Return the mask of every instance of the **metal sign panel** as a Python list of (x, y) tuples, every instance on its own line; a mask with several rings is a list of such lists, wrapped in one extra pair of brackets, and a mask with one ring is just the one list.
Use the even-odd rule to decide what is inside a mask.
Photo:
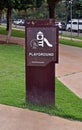
[(26, 53), (27, 57), (27, 66), (45, 66), (51, 62), (56, 62), (57, 60), (57, 47), (58, 41), (56, 40), (58, 40), (57, 36), (58, 36), (57, 34), (58, 30), (57, 32), (57, 28), (54, 24), (53, 26), (48, 24), (44, 25), (42, 24), (36, 25), (36, 20), (32, 21), (34, 20), (30, 21), (27, 21), (26, 32), (26, 45), (27, 43), (26, 47), (27, 51), (26, 49), (27, 55)]

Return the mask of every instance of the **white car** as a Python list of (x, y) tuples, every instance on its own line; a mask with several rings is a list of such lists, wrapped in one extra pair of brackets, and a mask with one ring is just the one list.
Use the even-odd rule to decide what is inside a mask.
[(19, 25), (22, 21), (22, 19), (16, 19), (18, 20), (14, 20), (13, 23), (15, 25)]
[(74, 31), (78, 31), (82, 32), (82, 19), (74, 19), (70, 20), (67, 24), (66, 30), (69, 31), (73, 30)]
[(66, 26), (65, 22), (55, 22), (55, 25), (59, 27), (59, 30), (66, 30)]

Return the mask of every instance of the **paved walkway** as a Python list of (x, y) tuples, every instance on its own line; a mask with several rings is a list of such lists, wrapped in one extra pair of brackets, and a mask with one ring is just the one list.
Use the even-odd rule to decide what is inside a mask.
[(74, 121), (72, 121), (61, 118), (54, 116), (50, 116), (50, 115), (38, 112), (32, 111), (25, 109), (18, 108), (6, 106), (4, 105), (0, 105), (0, 130), (82, 130), (82, 122)]
[(61, 82), (62, 82), (70, 89), (78, 96), (81, 98), (82, 98), (82, 48), (75, 47), (64, 45), (60, 45), (60, 49), (59, 53), (60, 51), (59, 58), (59, 63), (60, 64), (56, 65), (56, 75)]
[[(9, 41), (10, 44), (19, 44), (23, 46), (24, 48), (25, 46), (25, 39), (24, 38), (12, 37), (11, 37)], [(0, 35), (0, 43), (6, 43), (7, 37), (6, 35)]]
[[(58, 117), (54, 116), (50, 116), (50, 115), (38, 112), (32, 111), (25, 109), (18, 108), (9, 106), (1, 105), (0, 106), (0, 130), (82, 130), (82, 122), (76, 121), (72, 121), (68, 120)], [(60, 64), (56, 65), (56, 75), (59, 79), (60, 80), (80, 97), (82, 98), (82, 50), (81, 48), (77, 48), (63, 45), (60, 45), (60, 56), (59, 63)], [(21, 45), (23, 42), (23, 47), (24, 45), (24, 39), (19, 38), (18, 41), (17, 40), (15, 37), (13, 41), (11, 40), (12, 44), (13, 43), (16, 41), (14, 41), (15, 39), (17, 42), (15, 43), (19, 43), (21, 39)], [(5, 42), (4, 40), (6, 37), (0, 35), (0, 43), (1, 41), (1, 40)], [(10, 38), (13, 39), (13, 38), (14, 37)]]

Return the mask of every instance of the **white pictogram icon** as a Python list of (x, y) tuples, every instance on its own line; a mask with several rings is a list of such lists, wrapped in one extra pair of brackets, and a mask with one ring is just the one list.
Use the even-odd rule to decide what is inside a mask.
[(37, 49), (39, 47), (44, 47), (45, 43), (48, 47), (53, 47), (53, 45), (49, 43), (50, 42), (46, 39), (48, 38), (45, 38), (43, 32), (39, 31), (37, 34), (36, 39), (34, 39), (30, 41), (30, 45), (32, 48), (33, 49)]
[(53, 47), (53, 45), (49, 43), (49, 41), (45, 38), (43, 33), (40, 31), (37, 33), (37, 36), (38, 46), (44, 47), (44, 43), (46, 43), (48, 47)]

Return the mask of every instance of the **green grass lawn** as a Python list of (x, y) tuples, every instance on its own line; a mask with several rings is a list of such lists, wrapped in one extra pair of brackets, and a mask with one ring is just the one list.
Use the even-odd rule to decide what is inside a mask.
[(30, 104), (26, 103), (28, 104), (26, 106), (25, 99), (25, 52), (23, 48), (19, 45), (14, 45), (10, 44), (1, 45), (0, 43), (0, 103), (3, 104), (11, 105), (13, 106), (25, 108), (29, 108), (29, 109), (43, 112), (48, 113), (52, 115), (55, 115), (60, 116), (66, 118), (77, 120), (81, 120), (82, 122), (82, 99), (79, 98), (73, 93), (65, 86), (59, 81), (56, 79), (56, 92), (55, 106), (42, 106)]
[(67, 40), (67, 39), (60, 38), (59, 41), (60, 44), (68, 45), (78, 47), (82, 48), (82, 42), (75, 41), (71, 40)]
[[(12, 29), (12, 34), (11, 35), (16, 37), (20, 37), (24, 38), (25, 36), (25, 31), (20, 30)], [(6, 34), (8, 34), (8, 30), (7, 32), (5, 27), (0, 27), (0, 34), (8, 35)]]
[(24, 89), (25, 85), (25, 71), (24, 73), (25, 68), (23, 67), (25, 67), (24, 54), (24, 50), (21, 46), (17, 45), (1, 45), (0, 43), (0, 103), (2, 103), (16, 106), (23, 107), (23, 106), (25, 103), (25, 87)]
[(73, 33), (71, 37), (71, 31), (70, 34), (60, 34), (61, 38), (62, 36), (67, 37), (74, 38), (82, 40), (82, 36), (78, 35), (80, 36), (76, 35), (73, 35)]

